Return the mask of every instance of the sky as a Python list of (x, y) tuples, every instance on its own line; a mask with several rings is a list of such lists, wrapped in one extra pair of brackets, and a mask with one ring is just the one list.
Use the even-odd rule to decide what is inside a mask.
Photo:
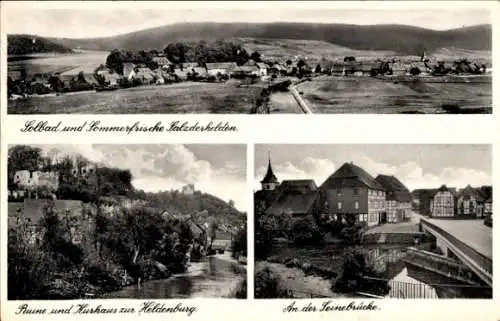
[(401, 181), (411, 190), (421, 188), (437, 188), (443, 184), (451, 187), (462, 188), (469, 184), (473, 186), (492, 185), (492, 154), (490, 145), (440, 145), (436, 144), (420, 145), (360, 145), (353, 144), (349, 145), (255, 145), (255, 169), (254, 190), (260, 189), (260, 181), (266, 173), (268, 158), (270, 153), (273, 170), (278, 180), (291, 179), (314, 179), (318, 187), (345, 162), (351, 162), (361, 167), (375, 178), (378, 174), (393, 175)]
[(85, 145), (81, 144), (69, 145), (37, 145), (46, 156), (62, 158), (62, 156), (79, 154), (92, 161), (105, 166), (129, 169), (133, 176), (132, 184), (135, 188), (144, 190), (148, 192), (156, 192), (182, 188), (185, 184), (194, 183), (196, 189), (216, 196), (226, 201), (233, 200), (237, 209), (244, 211), (248, 210), (248, 199), (246, 189), (246, 145), (229, 144), (225, 145), (194, 145), (164, 145), (150, 144), (134, 145), (124, 144), (102, 145)]
[[(154, 2), (154, 9), (148, 9), (148, 4), (128, 3), (107, 3), (107, 7), (97, 3), (87, 4), (83, 7), (54, 8), (54, 5), (42, 7), (37, 3), (30, 4), (31, 9), (10, 2), (5, 17), (5, 27), (8, 34), (18, 33), (52, 37), (89, 38), (111, 36), (171, 24), (183, 22), (287, 22), (340, 23), (367, 25), (380, 24), (404, 24), (433, 29), (442, 30), (480, 24), (491, 23), (489, 10), (474, 8), (451, 8), (447, 6), (437, 9), (394, 8), (384, 9), (367, 9), (331, 8), (336, 5), (328, 2), (296, 3), (274, 2), (270, 4), (225, 2), (217, 4), (204, 4), (190, 3), (188, 7), (173, 3)], [(96, 8), (89, 8), (94, 4)]]

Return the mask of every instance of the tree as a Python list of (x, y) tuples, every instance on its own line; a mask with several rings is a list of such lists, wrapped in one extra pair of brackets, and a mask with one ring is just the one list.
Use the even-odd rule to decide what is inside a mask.
[(39, 169), (39, 165), (43, 162), (43, 158), (41, 154), (41, 149), (37, 147), (33, 147), (25, 145), (15, 145), (10, 147), (8, 151), (8, 158), (7, 162), (8, 174), (8, 184), (9, 188), (13, 188), (13, 179), (16, 172), (22, 170), (34, 171)]
[(321, 68), (320, 64), (317, 64), (315, 69), (315, 73), (321, 73), (322, 72), (322, 68)]
[(255, 51), (250, 55), (250, 59), (254, 60), (256, 62), (261, 62), (261, 54), (259, 52)]
[(286, 65), (288, 66), (292, 65), (292, 61), (289, 59), (287, 60), (286, 61)]
[(297, 67), (300, 69), (304, 68), (306, 66), (306, 62), (302, 59), (300, 59), (297, 63)]
[(239, 255), (245, 256), (246, 258), (247, 254), (247, 233), (246, 224), (244, 228), (239, 230), (237, 234), (235, 236), (233, 240), (231, 248), (232, 248), (232, 256), (237, 259)]
[(384, 296), (389, 292), (390, 288), (387, 281), (380, 280), (371, 280), (364, 277), (377, 277), (376, 273), (371, 266), (368, 265), (362, 248), (358, 247), (349, 247), (343, 254), (342, 259), (343, 257), (342, 269), (332, 287), (334, 292), (347, 293), (365, 292), (371, 294)]
[(88, 83), (87, 82), (84, 75), (83, 71), (80, 71), (77, 76), (77, 83), (84, 84)]
[(410, 73), (412, 76), (416, 76), (420, 74), (421, 72), (419, 68), (417, 67), (413, 67), (410, 69)]
[(292, 233), (294, 243), (298, 245), (319, 244), (322, 240), (322, 235), (320, 230), (318, 226), (312, 217), (308, 216), (299, 219), (293, 223), (291, 231)]
[(107, 67), (121, 75), (123, 75), (123, 64), (125, 60), (123, 53), (119, 50), (116, 49), (111, 51), (111, 52), (106, 59), (106, 65)]
[(356, 60), (354, 56), (348, 56), (344, 57), (344, 62), (355, 62)]

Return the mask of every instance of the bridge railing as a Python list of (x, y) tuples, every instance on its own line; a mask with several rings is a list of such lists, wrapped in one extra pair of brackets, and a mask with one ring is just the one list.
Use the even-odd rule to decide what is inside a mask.
[(492, 266), (492, 259), (485, 256), (481, 254), (452, 235), (446, 231), (439, 227), (433, 224), (426, 220), (422, 220), (424, 225), (425, 224), (435, 230), (448, 240), (452, 244), (470, 259), (476, 263), (478, 267), (491, 276), (493, 271)]
[(415, 249), (417, 248), (409, 248), (407, 257), (403, 260), (409, 264), (429, 270), (447, 277), (457, 279), (464, 282), (475, 285), (481, 285), (471, 270), (465, 265), (458, 261), (441, 256), (431, 252)]

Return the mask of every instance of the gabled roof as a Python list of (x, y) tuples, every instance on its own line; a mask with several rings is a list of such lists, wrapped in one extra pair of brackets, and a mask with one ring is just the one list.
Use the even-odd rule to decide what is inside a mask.
[(130, 63), (124, 63), (123, 66), (123, 74), (124, 76), (128, 76), (134, 71), (135, 65), (135, 64), (128, 62)]
[(452, 195), (457, 196), (457, 193), (456, 188), (447, 187), (447, 186), (443, 184), (444, 185), (442, 185), (437, 189), (435, 194), (434, 195), (438, 193), (436, 192), (443, 192), (447, 191), (451, 192)]
[(288, 193), (297, 193), (308, 192), (317, 190), (317, 186), (313, 179), (303, 179), (301, 180), (283, 180), (281, 184), (280, 185), (280, 191)]
[(385, 175), (378, 175), (375, 179), (386, 191), (386, 200), (395, 200), (401, 202), (408, 202), (412, 199), (409, 191), (403, 183), (393, 176)]
[(384, 188), (369, 174), (362, 168), (357, 166), (352, 163), (344, 163), (337, 171), (327, 178), (327, 180), (321, 185), (320, 189), (335, 189), (345, 187), (362, 187), (362, 186), (377, 190), (384, 190)]
[(266, 214), (273, 214), (277, 215), (282, 214), (306, 214), (310, 213), (316, 200), (319, 195), (318, 191), (314, 191), (301, 194), (295, 194), (281, 193), (277, 198), (266, 211)]

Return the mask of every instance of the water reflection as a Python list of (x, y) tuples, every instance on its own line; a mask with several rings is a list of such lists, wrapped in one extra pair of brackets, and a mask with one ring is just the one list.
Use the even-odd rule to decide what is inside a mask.
[(186, 273), (176, 275), (167, 279), (150, 281), (146, 282), (140, 286), (135, 285), (126, 287), (119, 291), (107, 294), (105, 298), (148, 298), (152, 299), (173, 298), (216, 297), (224, 297), (230, 294), (236, 287), (239, 282), (244, 278), (246, 273), (244, 268), (231, 261), (226, 257), (215, 257), (207, 257), (204, 261), (191, 263)]

